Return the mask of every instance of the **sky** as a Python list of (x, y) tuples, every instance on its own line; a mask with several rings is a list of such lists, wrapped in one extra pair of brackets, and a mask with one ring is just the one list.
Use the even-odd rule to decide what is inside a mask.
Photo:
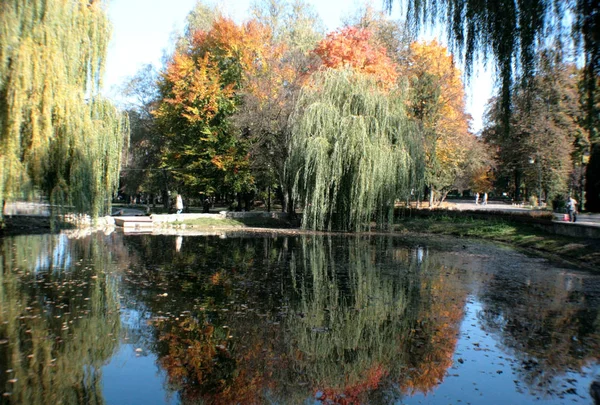
[[(197, 0), (108, 0), (108, 14), (113, 26), (113, 31), (106, 61), (106, 69), (103, 94), (117, 102), (121, 101), (120, 88), (127, 79), (133, 76), (143, 66), (150, 63), (160, 69), (163, 55), (172, 47), (174, 37), (184, 31), (186, 15), (194, 8)], [(467, 87), (467, 111), (474, 117), (471, 126), (476, 133), (482, 128), (482, 117), (487, 100), (491, 95), (493, 85), (490, 73), (481, 67), (474, 69), (473, 75)], [(346, 17), (353, 14), (364, 2), (359, 0), (307, 0), (321, 17), (328, 31), (332, 31), (341, 26), (341, 21)], [(250, 5), (253, 0), (219, 0), (218, 4), (239, 23), (247, 18)], [(401, 18), (397, 0), (390, 17), (396, 19)], [(384, 0), (373, 0), (373, 7), (381, 9)], [(430, 41), (435, 35), (429, 32), (420, 36)], [(443, 43), (443, 38), (437, 38)]]

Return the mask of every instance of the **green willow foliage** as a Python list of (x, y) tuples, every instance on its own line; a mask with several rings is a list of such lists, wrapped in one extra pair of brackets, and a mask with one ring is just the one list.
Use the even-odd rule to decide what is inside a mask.
[(117, 339), (121, 331), (119, 312), (119, 296), (115, 279), (117, 263), (102, 234), (80, 240), (70, 240), (64, 235), (22, 236), (0, 240), (0, 337), (8, 342), (0, 346), (0, 364), (3, 368), (0, 378), (0, 387), (10, 395), (2, 403), (35, 405), (74, 404), (103, 404), (102, 367), (118, 348)]
[(303, 224), (304, 228), (355, 230), (365, 229), (373, 217), (380, 226), (393, 220), (394, 202), (398, 199), (408, 200), (412, 189), (420, 189), (424, 170), (424, 157), (416, 127), (406, 114), (402, 95), (399, 91), (390, 93), (380, 90), (373, 79), (347, 70), (331, 70), (316, 73), (313, 84), (304, 87), (290, 120), (292, 127), (289, 159), (286, 165), (286, 172), (297, 200), (304, 207)]
[[(540, 41), (547, 37), (555, 39), (562, 44), (567, 34), (572, 34), (576, 44), (585, 56), (588, 103), (588, 115), (593, 113), (592, 96), (595, 85), (595, 79), (600, 73), (600, 42), (597, 35), (600, 30), (600, 3), (596, 0), (501, 0), (497, 1), (479, 0), (411, 0), (402, 3), (406, 5), (405, 9), (408, 21), (416, 25), (443, 23), (447, 29), (448, 38), (454, 49), (464, 53), (466, 64), (466, 72), (470, 75), (475, 55), (493, 55), (501, 78), (501, 88), (503, 108), (510, 111), (510, 93), (515, 71), (528, 78), (534, 73), (537, 48)], [(390, 10), (395, 0), (385, 0), (387, 6)], [(569, 32), (568, 23), (572, 24)]]
[(11, 200), (42, 191), (52, 203), (60, 206), (74, 205), (76, 212), (85, 212), (94, 217), (108, 212), (111, 197), (118, 184), (121, 154), (128, 137), (128, 120), (110, 103), (99, 96), (104, 59), (110, 35), (109, 23), (102, 0), (5, 0), (0, 7), (0, 200)]

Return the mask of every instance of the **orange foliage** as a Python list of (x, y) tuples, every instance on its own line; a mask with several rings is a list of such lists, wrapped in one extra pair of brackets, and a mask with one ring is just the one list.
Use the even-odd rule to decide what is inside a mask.
[[(239, 26), (229, 19), (221, 17), (214, 22), (210, 31), (197, 30), (193, 35), (189, 46), (176, 52), (163, 75), (164, 82), (169, 86), (168, 91), (169, 97), (164, 100), (192, 124), (200, 122), (208, 124), (223, 105), (221, 101), (231, 99), (248, 81), (267, 70), (270, 65), (270, 59), (281, 55), (282, 49), (270, 47), (271, 34), (268, 28), (254, 21)], [(156, 114), (159, 117), (171, 112), (165, 108), (159, 108)]]
[(231, 98), (234, 94), (233, 85), (221, 86), (218, 66), (210, 60), (208, 52), (202, 59), (195, 61), (190, 55), (183, 53), (176, 53), (163, 74), (164, 79), (171, 87), (169, 93), (170, 97), (163, 99), (164, 104), (155, 112), (155, 116), (160, 119), (174, 112), (187, 120), (190, 124), (209, 123), (218, 112), (221, 99)]
[(475, 139), (473, 135), (469, 133), (468, 126), (469, 117), (465, 111), (465, 93), (460, 71), (455, 65), (452, 55), (448, 54), (447, 49), (434, 41), (428, 43), (424, 42), (411, 43), (409, 63), (405, 67), (403, 73), (411, 80), (413, 97), (411, 99), (410, 109), (426, 130), (427, 136), (425, 144), (427, 159), (427, 182), (438, 190), (451, 187), (463, 168), (468, 158), (468, 153)]
[(362, 73), (373, 75), (384, 88), (388, 89), (394, 86), (398, 77), (397, 68), (396, 64), (387, 56), (385, 48), (378, 46), (371, 40), (372, 32), (367, 29), (361, 29), (354, 27), (348, 27), (329, 34), (325, 39), (320, 42), (314, 52), (321, 58), (323, 66), (336, 69), (350, 67)]
[(471, 187), (473, 191), (482, 193), (491, 191), (493, 188), (494, 177), (492, 172), (489, 167), (485, 166), (480, 168), (474, 172), (471, 181)]
[[(169, 377), (170, 381), (181, 382), (189, 382), (194, 381), (201, 384), (206, 383), (213, 373), (215, 363), (214, 359), (217, 354), (217, 343), (213, 337), (214, 328), (209, 325), (201, 326), (191, 319), (186, 319), (177, 327), (173, 333), (168, 332), (160, 337), (160, 341), (168, 343), (168, 354), (160, 358), (160, 364), (166, 371)], [(182, 330), (187, 333), (181, 334)]]
[(440, 131), (446, 134), (463, 134), (468, 132), (468, 121), (465, 112), (465, 92), (459, 69), (455, 66), (453, 56), (448, 53), (446, 48), (434, 40), (430, 42), (413, 42), (410, 47), (410, 59), (405, 72), (413, 82), (421, 79), (425, 73), (435, 78), (435, 85), (439, 90), (438, 98), (434, 101), (439, 107), (435, 120), (424, 120), (425, 125), (433, 126), (436, 131)]
[[(282, 51), (271, 46), (271, 34), (268, 28), (254, 21), (239, 26), (228, 18), (218, 17), (208, 31), (198, 30), (192, 35), (188, 45), (177, 50), (163, 73), (160, 88), (163, 98), (154, 114), (160, 127), (168, 137), (173, 139), (170, 150), (165, 159), (169, 165), (185, 167), (191, 171), (202, 173), (202, 178), (178, 174), (180, 180), (205, 192), (224, 185), (236, 191), (250, 187), (253, 181), (249, 168), (247, 145), (230, 130), (228, 119), (240, 105), (240, 95), (243, 91), (255, 91), (254, 80), (268, 70), (271, 63), (270, 58), (277, 57)], [(263, 86), (261, 91), (271, 88)]]
[(362, 394), (377, 389), (381, 381), (389, 372), (380, 365), (374, 365), (364, 372), (364, 378), (362, 378), (356, 383), (345, 387), (342, 392), (334, 389), (323, 389), (319, 398), (316, 398), (320, 401), (329, 404), (336, 404), (343, 405), (358, 404), (362, 403), (361, 398)]
[(430, 301), (432, 306), (423, 309), (419, 330), (414, 331), (413, 339), (418, 342), (423, 336), (427, 339), (421, 349), (416, 346), (415, 363), (410, 367), (406, 379), (401, 382), (403, 391), (412, 394), (418, 392), (426, 393), (438, 386), (453, 363), (452, 359), (455, 351), (460, 324), (464, 314), (464, 307), (466, 299), (466, 290), (455, 285), (447, 286), (448, 278), (440, 275), (423, 285), (423, 289), (429, 289), (431, 296)]
[(275, 370), (284, 368), (286, 363), (284, 356), (274, 351), (273, 342), (281, 332), (276, 325), (267, 326), (263, 324), (252, 323), (239, 326), (240, 331), (250, 332), (245, 335), (243, 345), (229, 344), (225, 338), (219, 339), (217, 331), (213, 325), (203, 324), (191, 318), (179, 323), (162, 322), (156, 326), (163, 330), (159, 340), (167, 345), (167, 353), (159, 358), (160, 364), (167, 372), (171, 386), (179, 390), (185, 403), (207, 402), (214, 405), (239, 404), (253, 404), (265, 402), (263, 397), (264, 393), (275, 388), (277, 383), (274, 377)]

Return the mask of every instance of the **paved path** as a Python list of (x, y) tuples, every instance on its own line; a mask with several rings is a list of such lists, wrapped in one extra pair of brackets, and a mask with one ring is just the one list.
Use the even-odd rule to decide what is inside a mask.
[[(529, 208), (528, 206), (513, 205), (505, 203), (501, 203), (492, 201), (486, 205), (478, 204), (477, 206), (473, 201), (465, 200), (450, 200), (447, 204), (452, 205), (457, 209), (462, 210), (495, 211), (516, 212), (534, 212), (539, 210)], [(575, 224), (592, 226), (596, 226), (600, 227), (600, 214), (583, 213), (577, 215), (577, 221)], [(555, 213), (555, 221), (559, 222), (563, 222), (564, 214), (559, 214)]]

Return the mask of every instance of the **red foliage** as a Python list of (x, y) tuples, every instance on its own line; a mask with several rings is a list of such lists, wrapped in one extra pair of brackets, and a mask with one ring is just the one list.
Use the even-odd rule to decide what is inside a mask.
[(398, 76), (396, 64), (388, 57), (384, 48), (376, 45), (371, 39), (372, 35), (371, 31), (367, 29), (361, 29), (354, 27), (348, 27), (329, 34), (325, 39), (320, 42), (314, 52), (321, 58), (323, 66), (336, 69), (346, 67), (350, 67), (360, 72), (375, 76), (381, 85), (385, 88), (391, 88), (396, 82)]
[(387, 375), (387, 371), (380, 365), (373, 365), (372, 367), (365, 371), (364, 376), (359, 382), (346, 386), (342, 392), (332, 388), (323, 389), (318, 400), (324, 403), (331, 404), (347, 405), (354, 404), (359, 404), (363, 402), (360, 398), (365, 393), (377, 389), (382, 379)]

